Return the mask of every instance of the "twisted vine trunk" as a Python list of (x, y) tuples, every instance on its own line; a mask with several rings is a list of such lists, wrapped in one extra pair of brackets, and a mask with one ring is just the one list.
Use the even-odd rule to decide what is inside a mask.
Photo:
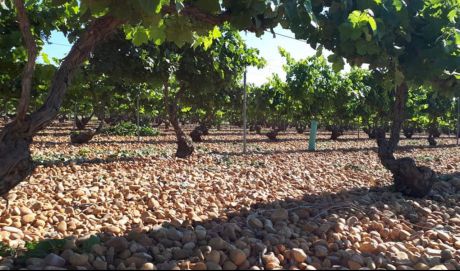
[[(4, 127), (0, 135), (0, 195), (4, 196), (13, 188), (30, 175), (34, 167), (31, 156), (30, 149), (30, 145), (35, 135), (51, 123), (57, 116), (67, 89), (74, 73), (87, 58), (96, 45), (105, 39), (117, 29), (123, 22), (110, 16), (106, 16), (97, 19), (91, 24), (87, 30), (74, 45), (56, 72), (52, 81), (48, 96), (43, 106), (36, 111), (22, 119), (18, 118)], [(30, 92), (21, 97), (21, 104), (26, 104), (30, 97)], [(23, 110), (18, 110), (18, 116), (21, 117)], [(21, 105), (18, 109), (22, 109)]]
[(80, 120), (78, 117), (79, 116), (75, 116), (75, 120), (77, 129), (80, 130), (84, 130), (88, 124), (95, 114), (95, 111), (93, 111), (89, 117), (84, 117), (82, 116)]
[(177, 144), (176, 157), (182, 158), (186, 158), (192, 155), (194, 151), (194, 147), (191, 141), (183, 131), (178, 119), (177, 106), (179, 95), (180, 93), (176, 94), (176, 96), (172, 99), (170, 99), (169, 94), (169, 84), (165, 82), (164, 89), (164, 99), (166, 110), (167, 110), (170, 124), (172, 125), (176, 135), (177, 140)]
[(336, 125), (332, 125), (331, 128), (331, 135), (330, 139), (333, 140), (338, 140), (339, 137), (343, 135), (343, 128), (340, 126)]
[(384, 167), (391, 171), (393, 175), (396, 190), (406, 195), (416, 197), (424, 197), (430, 192), (436, 177), (434, 172), (430, 168), (416, 165), (415, 161), (411, 158), (405, 157), (407, 158), (395, 159), (394, 152), (396, 151), (400, 138), (400, 133), (405, 117), (405, 107), (408, 96), (408, 87), (406, 83), (402, 83), (396, 90), (396, 97), (393, 112), (393, 121), (389, 141), (384, 137), (377, 138), (378, 148), (378, 155)]
[(71, 134), (70, 137), (71, 143), (76, 144), (84, 144), (90, 142), (94, 137), (102, 132), (104, 124), (104, 120), (100, 120), (97, 128), (93, 130), (79, 131)]

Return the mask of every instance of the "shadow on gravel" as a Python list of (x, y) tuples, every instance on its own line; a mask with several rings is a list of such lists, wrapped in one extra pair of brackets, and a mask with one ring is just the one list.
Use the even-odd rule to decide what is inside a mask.
[(43, 144), (52, 146), (55, 145), (69, 145), (85, 147), (85, 146), (98, 145), (122, 144), (174, 144), (177, 142), (174, 140), (141, 140), (140, 142), (136, 140), (94, 140), (84, 144), (72, 144), (69, 139), (69, 141), (64, 142), (60, 142), (44, 141), (34, 140), (33, 144)]
[(68, 132), (41, 132), (37, 134), (37, 137), (44, 136), (50, 136), (59, 137), (70, 136), (70, 131)]
[(120, 162), (128, 162), (149, 161), (154, 157), (146, 157), (146, 158), (138, 156), (130, 156), (128, 157), (119, 157), (107, 158), (103, 159), (101, 158), (97, 158), (89, 159), (81, 157), (77, 158), (71, 158), (63, 160), (59, 159), (52, 159), (40, 161), (36, 161), (34, 162), (36, 166), (52, 167), (53, 166), (66, 166), (71, 164), (80, 165), (87, 164), (100, 165), (113, 163)]
[[(372, 151), (377, 152), (377, 147), (366, 147), (358, 148), (352, 147), (354, 148), (347, 148), (325, 149), (319, 149), (315, 151), (310, 151), (306, 149), (288, 150), (280, 150), (260, 151), (256, 151), (248, 152), (249, 155), (270, 155), (285, 154), (308, 153), (321, 153), (342, 152), (344, 153), (353, 152)], [(428, 146), (413, 146), (415, 145), (407, 146), (399, 146), (397, 151), (407, 151), (421, 149), (435, 149), (454, 148), (458, 148), (459, 146), (455, 144), (444, 144), (446, 145)], [(245, 155), (241, 152), (218, 152), (214, 151), (212, 153), (216, 154), (234, 156), (240, 156)]]
[[(270, 141), (265, 135), (261, 135), (260, 138), (251, 138), (247, 139), (248, 144), (249, 143), (256, 143), (261, 142), (270, 143), (277, 144), (275, 143), (290, 142), (302, 141), (306, 142), (306, 139), (300, 138), (284, 138), (280, 137), (277, 141)], [(228, 140), (222, 139), (216, 139), (208, 137), (203, 137), (203, 143), (212, 143), (210, 144), (216, 143), (214, 144), (223, 143), (243, 143), (243, 139), (232, 139)]]
[[(247, 269), (255, 266), (268, 269), (284, 268), (317, 269), (367, 268), (399, 269), (430, 267), (442, 264), (448, 268), (459, 269), (460, 254), (448, 249), (453, 247), (452, 237), (458, 234), (457, 228), (449, 218), (459, 216), (458, 201), (460, 197), (449, 182), (439, 182), (435, 187), (433, 195), (424, 199), (403, 198), (400, 194), (392, 192), (390, 187), (362, 188), (318, 195), (306, 195), (302, 198), (268, 202), (258, 202), (247, 208), (221, 209), (223, 218), (192, 222), (176, 220), (160, 225), (149, 225), (150, 221), (157, 221), (154, 209), (142, 214), (138, 224), (129, 225), (133, 230), (117, 238), (107, 232), (102, 232), (93, 237), (69, 236), (67, 241), (50, 241), (53, 245), (37, 246), (22, 257), (15, 258), (16, 267), (43, 268), (53, 264), (60, 268), (123, 269), (151, 269), (153, 262), (158, 269), (175, 270), (179, 268), (196, 270), (209, 269)], [(82, 208), (82, 214), (93, 215), (96, 221), (111, 213), (109, 209), (95, 212), (97, 205)], [(437, 243), (442, 249), (427, 248)], [(146, 204), (149, 200), (146, 195), (141, 204)], [(45, 259), (25, 259), (32, 256)], [(302, 248), (305, 253), (295, 249)], [(139, 230), (146, 227), (150, 230)]]

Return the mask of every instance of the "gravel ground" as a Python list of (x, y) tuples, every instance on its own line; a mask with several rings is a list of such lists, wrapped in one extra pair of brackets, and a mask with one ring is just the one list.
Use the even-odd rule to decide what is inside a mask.
[[(3, 243), (18, 249), (18, 255), (2, 258), (0, 268), (55, 269), (141, 269), (145, 270), (164, 269), (253, 269), (299, 269), (304, 270), (327, 269), (460, 269), (460, 179), (459, 148), (455, 146), (455, 139), (441, 138), (437, 148), (430, 148), (426, 139), (421, 136), (412, 140), (402, 140), (399, 156), (408, 155), (416, 159), (419, 164), (429, 166), (442, 173), (431, 194), (423, 199), (406, 198), (391, 190), (391, 176), (380, 164), (375, 153), (376, 142), (364, 138), (365, 134), (349, 133), (336, 142), (330, 141), (327, 133), (320, 133), (317, 152), (307, 152), (308, 136), (290, 132), (281, 134), (278, 142), (269, 142), (265, 136), (251, 134), (248, 138), (250, 154), (243, 156), (241, 137), (236, 129), (212, 130), (203, 143), (197, 144), (197, 153), (187, 160), (172, 158), (175, 151), (174, 137), (171, 131), (162, 131), (161, 136), (143, 138), (139, 144), (134, 137), (117, 137), (97, 136), (92, 143), (83, 146), (69, 145), (68, 128), (55, 125), (37, 137), (33, 146), (33, 157), (39, 165), (29, 180), (10, 192), (10, 208), (0, 217), (0, 237)], [(26, 245), (30, 253), (21, 252)]]

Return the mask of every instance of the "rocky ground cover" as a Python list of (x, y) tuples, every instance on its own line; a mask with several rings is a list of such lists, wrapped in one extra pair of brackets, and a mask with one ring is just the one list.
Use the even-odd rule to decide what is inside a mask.
[(197, 154), (186, 160), (173, 158), (175, 147), (172, 131), (162, 131), (160, 136), (142, 138), (141, 143), (130, 137), (97, 136), (91, 144), (83, 145), (69, 145), (69, 128), (55, 125), (37, 137), (33, 146), (33, 158), (39, 165), (29, 181), (17, 187), (9, 196), (10, 206), (8, 210), (2, 204), (0, 223), (1, 257), (0, 269), (16, 268), (57, 270), (64, 269), (140, 269), (147, 270), (162, 269), (223, 270), (299, 269), (304, 270), (327, 269), (460, 269), (460, 179), (459, 148), (455, 146), (455, 139), (441, 138), (438, 147), (430, 148), (425, 138), (402, 141), (399, 156), (408, 155), (441, 173), (431, 195), (423, 199), (407, 198), (391, 191), (391, 177), (378, 161), (374, 141), (349, 133), (337, 142), (329, 141), (327, 133), (320, 133), (317, 152), (306, 152), (307, 136), (290, 132), (280, 134), (278, 142), (269, 142), (265, 136), (249, 135), (249, 155), (241, 155), (241, 135), (234, 129), (213, 130), (197, 148)]

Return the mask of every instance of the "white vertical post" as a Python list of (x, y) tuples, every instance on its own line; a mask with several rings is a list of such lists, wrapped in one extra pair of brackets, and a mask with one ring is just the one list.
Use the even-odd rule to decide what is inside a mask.
[(243, 130), (244, 128), (243, 135), (243, 153), (246, 154), (247, 150), (247, 72), (245, 69), (244, 76), (244, 85), (243, 104)]
[(457, 128), (456, 133), (457, 143), (455, 144), (459, 145), (459, 141), (460, 125), (460, 96), (458, 97), (457, 98), (457, 108), (458, 106), (457, 115)]
[(73, 126), (73, 130), (76, 130), (77, 114), (77, 102), (75, 102), (74, 105), (74, 117)]
[(360, 139), (360, 127), (361, 129), (360, 125), (361, 121), (359, 117), (358, 119), (358, 123), (357, 127), (358, 125), (357, 131), (358, 129), (357, 133), (358, 131), (358, 139)]
[(140, 139), (140, 91), (139, 89), (137, 96), (137, 132), (138, 142), (142, 141)]

